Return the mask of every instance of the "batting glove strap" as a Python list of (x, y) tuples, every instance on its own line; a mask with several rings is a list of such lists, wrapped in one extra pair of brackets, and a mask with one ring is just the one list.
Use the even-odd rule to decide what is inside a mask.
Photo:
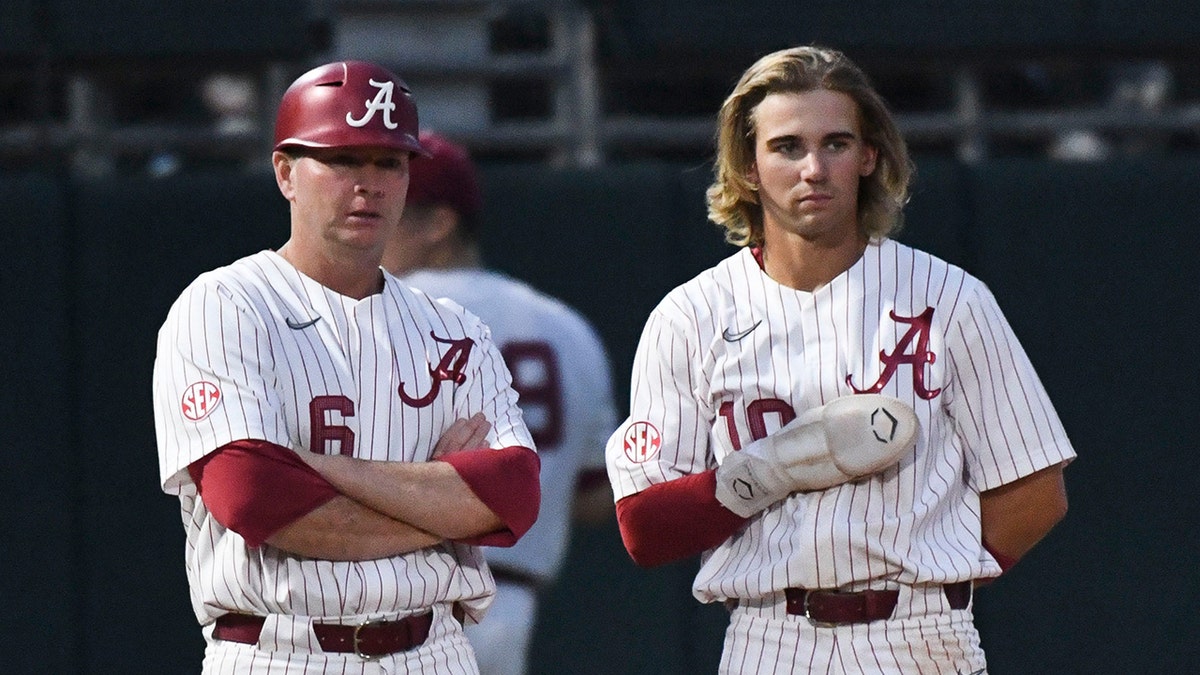
[(730, 454), (716, 471), (716, 499), (729, 510), (745, 519), (751, 517), (791, 494), (794, 490), (789, 475), (776, 464), (748, 452), (750, 445), (744, 450)]

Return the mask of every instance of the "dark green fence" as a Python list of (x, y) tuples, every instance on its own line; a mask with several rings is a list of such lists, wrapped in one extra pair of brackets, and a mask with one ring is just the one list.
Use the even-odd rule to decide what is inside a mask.
[[(1200, 550), (1194, 495), (1200, 461), (1193, 422), (1197, 388), (1197, 278), (1190, 265), (1200, 209), (1200, 160), (1084, 165), (1002, 161), (969, 168), (948, 160), (923, 159), (902, 238), (961, 264), (990, 284), (1039, 370), (1081, 455), (1067, 473), (1072, 508), (1065, 522), (1009, 576), (978, 593), (977, 611), (993, 673), (1185, 672), (1198, 655), (1200, 577), (1190, 569)], [(159, 492), (150, 393), (155, 334), (172, 299), (198, 273), (286, 239), (287, 209), (270, 176), (229, 173), (81, 182), (36, 175), (0, 175), (0, 202), (5, 206), (2, 279), (5, 360), (1, 407), (8, 440), (0, 457), (0, 595), (8, 610), (0, 624), (6, 671), (198, 673), (203, 644), (190, 610), (183, 570), (183, 532), (176, 500)], [(613, 356), (618, 398), (624, 404), (633, 350), (645, 316), (666, 291), (732, 251), (705, 220), (702, 195), (709, 178), (704, 167), (649, 163), (564, 172), (526, 164), (485, 166), (486, 256), (491, 263), (575, 304), (595, 323)], [(565, 577), (548, 594), (535, 643), (535, 664), (542, 673), (713, 673), (723, 631), (723, 609), (695, 604), (689, 590), (694, 561), (642, 571), (625, 556), (614, 525), (582, 530), (573, 542)]]

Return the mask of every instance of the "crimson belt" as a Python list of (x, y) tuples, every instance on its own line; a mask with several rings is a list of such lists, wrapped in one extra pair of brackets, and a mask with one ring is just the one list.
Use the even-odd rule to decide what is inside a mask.
[[(898, 602), (899, 590), (869, 590), (850, 592), (786, 588), (785, 593), (787, 614), (805, 616), (816, 624), (833, 625), (871, 622), (890, 618)], [(943, 590), (952, 609), (958, 610), (965, 609), (970, 603), (972, 582), (966, 581), (944, 585)]]
[[(375, 658), (421, 646), (428, 637), (432, 623), (432, 611), (394, 621), (370, 621), (356, 625), (312, 624), (313, 632), (322, 650), (333, 653), (352, 653), (364, 658)], [(217, 639), (257, 645), (265, 617), (239, 614), (226, 614), (216, 620), (213, 637)]]

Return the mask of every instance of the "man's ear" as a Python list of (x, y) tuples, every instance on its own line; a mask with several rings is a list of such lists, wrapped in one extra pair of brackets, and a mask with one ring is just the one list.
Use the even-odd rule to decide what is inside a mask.
[(878, 156), (878, 149), (874, 145), (866, 144), (862, 165), (860, 168), (860, 176), (865, 177), (871, 175), (877, 166)]
[(460, 218), (457, 212), (451, 206), (439, 205), (432, 208), (420, 235), (428, 244), (443, 244), (459, 234), (458, 230)]
[(292, 179), (293, 159), (283, 152), (276, 151), (272, 153), (272, 163), (277, 184), (284, 197), (290, 201), (294, 198), (295, 192), (295, 188)]

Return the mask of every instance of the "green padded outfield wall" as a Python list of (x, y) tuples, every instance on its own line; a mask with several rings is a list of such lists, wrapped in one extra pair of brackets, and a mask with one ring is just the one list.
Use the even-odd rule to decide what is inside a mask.
[[(1072, 506), (1065, 522), (1009, 576), (977, 594), (977, 611), (993, 673), (1185, 672), (1196, 659), (1200, 581), (1190, 563), (1200, 552), (1195, 496), (1198, 457), (1195, 427), (1197, 278), (1190, 261), (1200, 209), (1200, 160), (1058, 166), (1034, 161), (996, 161), (969, 168), (947, 160), (921, 159), (902, 238), (974, 271), (992, 287), (1052, 396), (1082, 457), (1067, 473)], [(10, 433), (1, 456), (0, 593), (12, 610), (0, 623), (0, 643), (15, 671), (198, 673), (203, 644), (188, 603), (177, 501), (159, 492), (150, 397), (155, 334), (172, 299), (198, 273), (286, 239), (287, 207), (269, 175), (228, 173), (76, 182), (40, 175), (0, 175), (0, 197), (5, 203), (3, 290), (6, 309), (3, 420)], [(632, 356), (644, 317), (667, 291), (732, 251), (704, 219), (705, 167), (650, 162), (584, 171), (510, 165), (485, 167), (485, 256), (495, 265), (571, 302), (595, 322), (613, 358), (618, 401), (625, 403)], [(548, 591), (535, 642), (534, 664), (538, 673), (713, 673), (725, 618), (722, 608), (695, 604), (688, 590), (695, 560), (644, 571), (628, 561), (614, 525), (580, 530), (561, 581)]]
[(1124, 160), (1118, 164), (1057, 165), (1031, 161), (991, 161), (972, 173), (975, 207), (972, 229), (979, 259), (978, 274), (988, 281), (1043, 379), (1081, 458), (1066, 472), (1071, 506), (1066, 520), (1007, 578), (980, 594), (980, 623), (986, 631), (984, 646), (997, 653), (995, 673), (1191, 673), (1200, 655), (1200, 580), (1195, 561), (1200, 549), (1200, 517), (1196, 497), (1200, 473), (1200, 434), (1196, 434), (1199, 366), (1196, 329), (1200, 328), (1200, 278), (1195, 264), (1197, 229), (1200, 224), (1200, 162)]
[(269, 174), (250, 178), (231, 174), (183, 175), (164, 180), (142, 179), (84, 182), (75, 187), (73, 231), (77, 260), (73, 283), (74, 328), (79, 369), (70, 383), (82, 404), (74, 417), (81, 430), (72, 469), (84, 476), (75, 509), (81, 520), (83, 568), (77, 591), (83, 604), (81, 658), (87, 673), (199, 672), (203, 641), (189, 602), (183, 565), (184, 541), (178, 501), (159, 490), (150, 383), (157, 333), (171, 303), (197, 274), (263, 248), (282, 244), (287, 238), (287, 207)]
[(51, 176), (0, 174), (0, 251), (4, 251), (4, 263), (0, 267), (0, 306), (3, 310), (0, 422), (5, 430), (0, 457), (0, 599), (6, 607), (0, 618), (0, 660), (6, 673), (73, 672), (77, 665), (75, 645), (85, 627), (80, 625), (77, 581), (82, 569), (75, 535), (84, 514), (78, 512), (77, 492), (83, 477), (76, 462), (77, 412), (75, 360), (70, 351), (70, 288), (72, 255), (63, 185)]

